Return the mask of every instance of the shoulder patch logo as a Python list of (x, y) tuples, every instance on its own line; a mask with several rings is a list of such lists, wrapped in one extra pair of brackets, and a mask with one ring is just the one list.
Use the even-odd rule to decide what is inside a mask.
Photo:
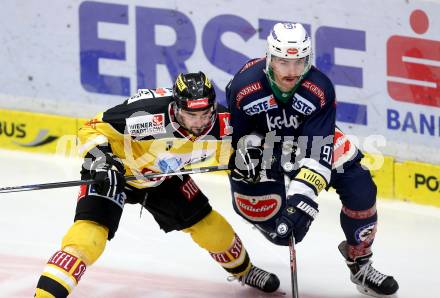
[(154, 97), (150, 89), (138, 89), (138, 90), (137, 94), (134, 95), (129, 98), (127, 103), (129, 104), (135, 102), (139, 100), (144, 99), (154, 98)]
[(258, 91), (263, 89), (261, 83), (258, 81), (245, 86), (246, 87), (241, 88), (237, 94), (236, 99), (236, 107), (239, 108), (240, 106), (241, 101), (246, 97)]
[(261, 58), (260, 58), (252, 60), (246, 63), (239, 72), (240, 73), (241, 73), (248, 69), (257, 63), (265, 59), (265, 57)]
[(320, 107), (322, 108), (325, 104), (326, 101), (325, 94), (321, 88), (315, 84), (310, 81), (306, 80), (302, 83), (303, 88), (304, 87), (312, 93), (316, 95), (320, 100)]

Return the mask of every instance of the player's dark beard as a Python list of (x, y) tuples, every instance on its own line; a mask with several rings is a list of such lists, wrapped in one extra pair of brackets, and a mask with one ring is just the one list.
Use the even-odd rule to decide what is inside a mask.
[(175, 115), (177, 121), (179, 125), (192, 135), (197, 137), (200, 136), (205, 129), (205, 128), (209, 126), (209, 124), (206, 125), (200, 128), (195, 128), (198, 130), (196, 131), (195, 131), (192, 129), (185, 126), (181, 116), (180, 116), (178, 111)]

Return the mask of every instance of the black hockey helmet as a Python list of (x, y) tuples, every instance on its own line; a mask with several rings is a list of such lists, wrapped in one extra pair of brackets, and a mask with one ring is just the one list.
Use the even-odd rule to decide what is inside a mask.
[(198, 73), (179, 74), (173, 87), (173, 96), (177, 106), (179, 108), (190, 111), (197, 111), (204, 110), (210, 107), (215, 107), (216, 101), (216, 97), (215, 90), (211, 82), (203, 72), (199, 71)]

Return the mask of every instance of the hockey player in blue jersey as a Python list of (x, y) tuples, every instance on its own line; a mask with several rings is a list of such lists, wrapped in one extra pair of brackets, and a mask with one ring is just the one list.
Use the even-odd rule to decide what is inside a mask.
[(265, 58), (251, 60), (243, 66), (227, 86), (226, 91), (233, 130), (232, 141), (235, 151), (230, 160), (231, 172), (230, 178), (234, 209), (240, 215), (255, 225), (269, 241), (279, 245), (288, 245), (289, 235), (293, 233), (297, 243), (303, 239), (318, 212), (317, 195), (331, 186), (335, 188), (343, 204), (340, 217), (341, 225), (347, 239), (338, 246), (351, 272), (351, 279), (362, 293), (378, 297), (388, 297), (398, 291), (398, 285), (393, 277), (381, 273), (371, 266), (371, 246), (375, 237), (377, 220), (376, 203), (376, 187), (368, 170), (364, 170), (360, 164), (362, 154), (335, 125), (336, 104), (334, 86), (328, 77), (312, 65), (312, 45), (309, 37), (302, 24), (286, 23), (276, 23), (267, 39), (267, 53)]

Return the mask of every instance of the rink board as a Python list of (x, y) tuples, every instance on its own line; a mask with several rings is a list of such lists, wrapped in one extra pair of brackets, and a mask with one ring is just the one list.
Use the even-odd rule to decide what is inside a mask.
[(417, 203), (432, 205), (440, 207), (440, 166), (432, 166), (428, 164), (407, 161), (409, 162), (397, 163), (395, 166), (395, 193), (397, 197), (402, 198)]
[[(64, 143), (68, 139), (74, 143), (78, 129), (78, 120), (74, 118), (61, 116), (26, 112), (6, 110), (0, 110), (0, 148), (14, 150), (21, 150), (29, 152), (50, 153), (55, 153), (59, 144)], [(61, 137), (64, 141), (59, 143)]]

